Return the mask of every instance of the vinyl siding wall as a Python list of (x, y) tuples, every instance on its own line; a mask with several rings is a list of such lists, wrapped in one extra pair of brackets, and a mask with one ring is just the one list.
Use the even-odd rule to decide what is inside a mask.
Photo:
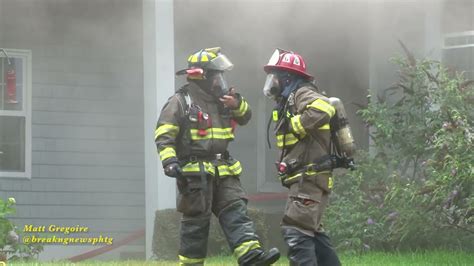
[[(132, 0), (96, 0), (76, 1), (68, 0), (14, 1), (0, 0), (0, 48), (32, 50), (32, 179), (0, 178), (0, 198), (15, 197), (17, 201), (17, 213), (12, 220), (22, 228), (23, 224), (44, 225), (55, 224), (65, 226), (81, 225), (89, 227), (91, 236), (101, 234), (118, 240), (131, 232), (144, 227), (145, 219), (143, 132), (142, 29), (142, 2)], [(43, 258), (60, 258), (96, 248), (91, 246), (73, 248), (47, 245)], [(118, 257), (121, 251), (144, 253), (144, 239), (101, 258)]]

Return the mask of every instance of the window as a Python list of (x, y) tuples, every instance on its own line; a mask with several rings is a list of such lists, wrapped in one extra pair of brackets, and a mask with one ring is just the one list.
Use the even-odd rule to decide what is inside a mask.
[(465, 31), (467, 32), (451, 33), (444, 36), (443, 62), (449, 66), (454, 68), (459, 71), (464, 71), (464, 78), (469, 79), (474, 79), (474, 31)]
[(0, 48), (0, 177), (31, 177), (31, 51), (3, 49)]

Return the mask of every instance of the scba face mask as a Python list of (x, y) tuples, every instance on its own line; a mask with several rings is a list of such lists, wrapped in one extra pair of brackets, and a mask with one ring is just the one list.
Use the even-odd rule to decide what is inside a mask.
[(267, 76), (263, 90), (264, 95), (268, 97), (273, 100), (276, 100), (279, 95), (280, 97), (281, 91), (281, 86), (280, 86), (278, 78), (276, 74), (268, 74)]
[(229, 92), (229, 87), (223, 72), (216, 72), (218, 73), (213, 73), (211, 76), (212, 83), (211, 84), (211, 91), (215, 96), (222, 97), (223, 95), (227, 95)]

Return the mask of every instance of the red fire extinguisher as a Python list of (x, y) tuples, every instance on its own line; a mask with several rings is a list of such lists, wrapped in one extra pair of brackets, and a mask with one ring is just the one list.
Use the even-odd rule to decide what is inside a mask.
[(14, 64), (10, 62), (7, 67), (6, 75), (7, 99), (7, 103), (11, 103), (13, 104), (18, 103), (16, 96), (16, 72)]
[(16, 71), (14, 62), (10, 59), (7, 53), (4, 49), (0, 48), (0, 52), (4, 52), (7, 62), (7, 67), (5, 72), (5, 76), (7, 91), (7, 103), (14, 103), (12, 104), (18, 103), (16, 96)]

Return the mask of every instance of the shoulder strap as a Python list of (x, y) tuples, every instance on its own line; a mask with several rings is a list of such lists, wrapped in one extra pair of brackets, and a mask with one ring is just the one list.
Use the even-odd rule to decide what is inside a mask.
[(180, 143), (177, 148), (178, 148), (178, 154), (189, 155), (190, 151), (191, 139), (190, 135), (187, 134), (190, 124), (189, 119), (189, 115), (190, 109), (192, 105), (192, 100), (187, 90), (187, 86), (186, 85), (177, 90), (176, 94), (178, 94), (178, 98), (181, 108), (183, 116), (179, 119), (180, 129), (179, 133), (177, 137), (180, 141)]
[(185, 85), (178, 90), (177, 93), (180, 97), (178, 98), (180, 103), (182, 112), (185, 116), (189, 115), (189, 111), (192, 105), (192, 100), (187, 90), (187, 86)]

